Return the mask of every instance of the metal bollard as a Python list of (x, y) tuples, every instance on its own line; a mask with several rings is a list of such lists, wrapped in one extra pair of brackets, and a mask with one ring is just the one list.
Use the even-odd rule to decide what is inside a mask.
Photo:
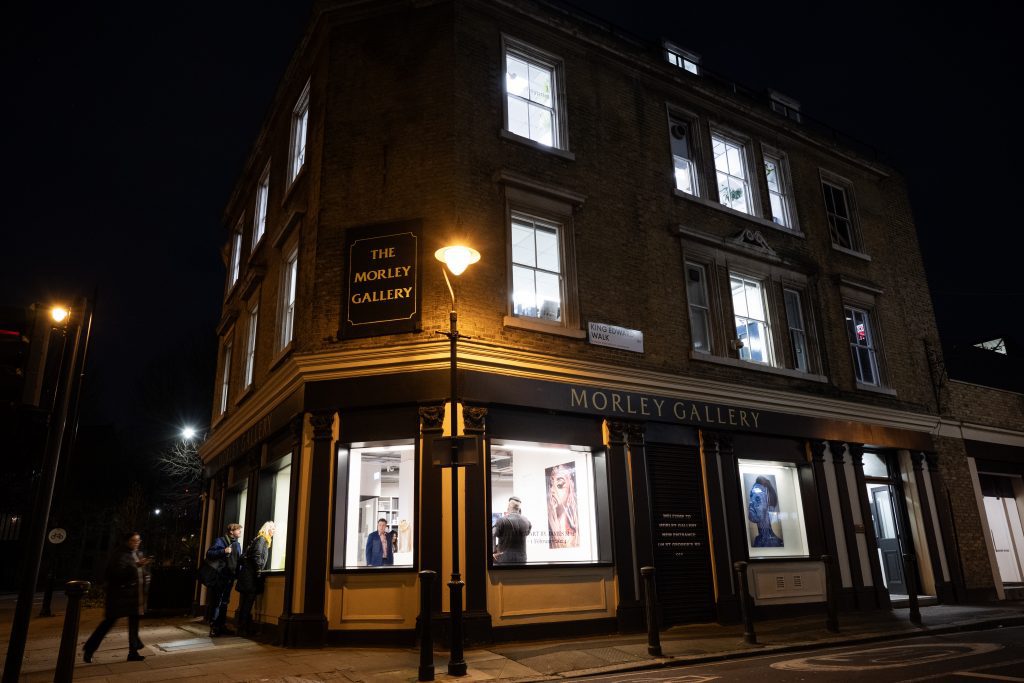
[(912, 623), (921, 627), (922, 621), (918, 601), (915, 566), (916, 566), (916, 557), (912, 554), (903, 554), (904, 572), (904, 576), (908, 592), (909, 604), (909, 618)]
[(838, 599), (834, 571), (835, 571), (831, 556), (827, 555), (822, 555), (821, 560), (824, 565), (826, 582), (826, 629), (830, 632), (835, 633), (839, 633), (838, 616), (838, 609), (837, 605)]
[(658, 626), (657, 611), (657, 599), (655, 581), (655, 568), (651, 566), (645, 566), (640, 569), (644, 582), (648, 637), (648, 653), (653, 656), (662, 656), (662, 651)]
[(734, 563), (734, 568), (737, 574), (741, 613), (744, 624), (744, 641), (749, 644), (757, 644), (756, 634), (754, 628), (754, 624), (747, 583), (747, 569), (748, 563), (744, 561), (739, 561)]
[(431, 592), (436, 572), (428, 570), (418, 572), (420, 579), (420, 614), (418, 618), (420, 641), (420, 660), (418, 672), (418, 681), (433, 681), (435, 677), (435, 669), (433, 661), (433, 643), (431, 621)]
[(56, 668), (54, 676), (54, 683), (71, 683), (73, 676), (77, 647), (81, 608), (80, 602), (83, 596), (91, 587), (90, 582), (74, 580), (66, 583), (65, 591), (67, 598), (67, 603)]

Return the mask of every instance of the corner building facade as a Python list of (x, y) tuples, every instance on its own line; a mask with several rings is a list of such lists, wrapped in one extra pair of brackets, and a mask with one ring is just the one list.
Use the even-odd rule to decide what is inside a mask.
[[(412, 640), (419, 608), (419, 570), (436, 571), (431, 603), (441, 630), (446, 629), (452, 554), (450, 470), (434, 465), (435, 438), (453, 433), (447, 330), (454, 296), (459, 328), (456, 432), (478, 437), (477, 463), (458, 469), (459, 540), (468, 639), (482, 641), (554, 634), (641, 630), (644, 624), (641, 567), (655, 566), (662, 625), (739, 618), (735, 563), (743, 560), (758, 617), (821, 609), (830, 565), (843, 609), (885, 608), (911, 589), (944, 602), (992, 590), (982, 571), (964, 578), (943, 469), (963, 452), (932, 440), (940, 416), (929, 357), (938, 340), (905, 186), (893, 169), (802, 122), (793, 100), (751, 98), (672, 52), (541, 2), (454, 0), (433, 2), (322, 3), (316, 9), (225, 212), (227, 280), (211, 434), (201, 450), (209, 473), (205, 535), (237, 519), (250, 537), (267, 519), (277, 522), (267, 589), (256, 609), (259, 620), (278, 628), (283, 645)], [(525, 562), (508, 563), (492, 530), (515, 496), (530, 523)], [(434, 252), (458, 242), (483, 255), (449, 289)]]

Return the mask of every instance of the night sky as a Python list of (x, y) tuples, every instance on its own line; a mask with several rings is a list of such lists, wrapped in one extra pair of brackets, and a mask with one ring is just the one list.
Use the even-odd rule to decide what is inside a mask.
[[(102, 415), (118, 422), (127, 414), (122, 408), (147, 361), (190, 335), (211, 335), (218, 319), (225, 272), (218, 252), (224, 241), (223, 210), (305, 22), (310, 1), (220, 0), (215, 2), (147, 3), (17, 3), (6, 9), (0, 32), (3, 141), (0, 306), (99, 292), (91, 364), (103, 376)], [(943, 9), (934, 4), (872, 3), (726, 3), (580, 2), (576, 4), (642, 38), (665, 38), (702, 55), (704, 67), (754, 89), (773, 88), (800, 101), (804, 112), (880, 150), (907, 178), (942, 336), (948, 344), (1008, 334), (1024, 342), (1024, 293), (1018, 261), (1021, 222), (1013, 200), (1022, 196), (1022, 143), (1015, 109), (1009, 105), (1022, 81), (1019, 32), (1024, 12), (1015, 3), (972, 2)], [(206, 419), (210, 402), (187, 410)]]

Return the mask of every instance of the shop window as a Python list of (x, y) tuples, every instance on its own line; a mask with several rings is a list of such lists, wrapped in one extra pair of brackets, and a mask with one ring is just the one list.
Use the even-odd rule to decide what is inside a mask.
[[(243, 482), (242, 484), (227, 491), (224, 508), (224, 516), (221, 527), (226, 528), (227, 524), (238, 523), (245, 526), (245, 516), (247, 501), (247, 482)], [(240, 543), (248, 531), (243, 527), (243, 535), (240, 539)], [(242, 547), (245, 547), (243, 542)]]
[[(334, 567), (352, 569), (370, 567), (414, 567), (415, 501), (416, 475), (414, 443), (410, 441), (366, 444), (339, 451), (339, 472), (337, 498), (338, 512), (336, 530)], [(387, 547), (381, 541), (381, 534), (385, 539)]]
[(608, 531), (607, 502), (599, 489), (600, 473), (604, 471), (604, 454), (592, 452), (589, 447), (494, 440), (490, 447), (491, 555), (494, 566), (537, 565), (572, 563), (591, 563), (607, 561)]
[(739, 459), (738, 464), (743, 516), (746, 521), (747, 545), (750, 558), (781, 557), (807, 557), (809, 553), (800, 491), (798, 470), (794, 464), (769, 461)]
[(269, 571), (283, 571), (286, 565), (286, 552), (289, 516), (290, 483), (292, 470), (290, 453), (275, 462), (260, 474), (258, 500), (255, 524), (261, 526), (268, 521), (273, 521), (275, 525), (275, 532), (270, 550), (270, 559), (268, 567)]

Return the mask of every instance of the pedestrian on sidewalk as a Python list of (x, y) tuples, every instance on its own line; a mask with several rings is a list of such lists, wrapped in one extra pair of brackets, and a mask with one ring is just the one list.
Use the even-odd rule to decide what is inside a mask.
[(270, 549), (276, 528), (274, 521), (268, 521), (262, 525), (259, 532), (249, 543), (241, 559), (235, 588), (240, 594), (240, 601), (237, 616), (237, 627), (241, 635), (252, 635), (254, 631), (252, 610), (257, 596), (263, 594), (265, 579), (263, 574), (270, 557)]
[(236, 522), (226, 526), (226, 535), (216, 538), (206, 554), (206, 561), (217, 571), (212, 583), (208, 585), (208, 602), (212, 607), (209, 637), (216, 637), (235, 634), (225, 626), (232, 585), (237, 577), (241, 550), (239, 539), (244, 527)]
[(112, 553), (105, 571), (106, 590), (105, 617), (98, 625), (83, 647), (83, 658), (86, 663), (91, 663), (91, 658), (107, 633), (116, 621), (123, 616), (128, 618), (129, 650), (127, 661), (141, 661), (146, 658), (138, 652), (144, 645), (139, 637), (139, 618), (144, 608), (144, 580), (146, 568), (153, 560), (142, 556), (138, 549), (141, 544), (141, 535), (137, 532), (130, 532), (124, 536), (123, 541)]

